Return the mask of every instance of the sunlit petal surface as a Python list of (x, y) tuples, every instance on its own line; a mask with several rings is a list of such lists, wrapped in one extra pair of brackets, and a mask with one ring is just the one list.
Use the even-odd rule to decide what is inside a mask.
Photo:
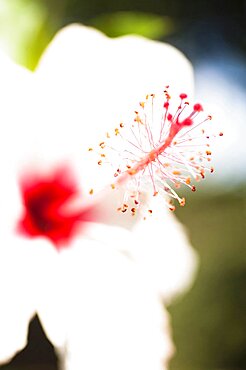
[(0, 364), (9, 360), (19, 351), (24, 348), (27, 343), (27, 337), (29, 324), (30, 320), (34, 315), (36, 311), (38, 290), (37, 289), (40, 280), (45, 272), (45, 264), (40, 264), (40, 261), (49, 260), (49, 253), (53, 251), (43, 240), (28, 241), (12, 235), (3, 238), (1, 234), (0, 261), (0, 299), (1, 303), (0, 308)]
[[(92, 224), (85, 237), (75, 241), (70, 249), (61, 251), (56, 272), (56, 278), (45, 288), (46, 299), (42, 299), (39, 311), (42, 321), (51, 341), (57, 344), (57, 349), (65, 363), (66, 369), (75, 369), (79, 367), (85, 367), (89, 369), (103, 368), (112, 369), (150, 369), (163, 369), (173, 352), (173, 348), (170, 338), (169, 322), (168, 315), (164, 310), (153, 285), (139, 265), (131, 257), (129, 251), (129, 244), (132, 238), (131, 234), (118, 228)], [(49, 308), (44, 305), (45, 300), (50, 302)]]
[(54, 160), (61, 159), (61, 152), (63, 156), (74, 155), (73, 165), (78, 169), (82, 180), (82, 172), (90, 172), (90, 176), (83, 178), (83, 187), (88, 191), (96, 183), (99, 188), (108, 183), (111, 175), (105, 171), (101, 173), (91, 160), (88, 154), (88, 146), (97, 144), (109, 129), (113, 129), (117, 123), (131, 115), (133, 110), (143, 95), (153, 90), (162, 90), (167, 83), (175, 87), (175, 91), (185, 91), (190, 95), (193, 89), (192, 69), (189, 63), (179, 51), (169, 45), (151, 41), (138, 37), (130, 36), (114, 39), (109, 39), (99, 32), (82, 26), (75, 25), (66, 28), (58, 33), (41, 60), (36, 72), (36, 77), (42, 87), (39, 99), (47, 108), (39, 113), (37, 128), (39, 132), (39, 146), (44, 139), (46, 151), (42, 155)]

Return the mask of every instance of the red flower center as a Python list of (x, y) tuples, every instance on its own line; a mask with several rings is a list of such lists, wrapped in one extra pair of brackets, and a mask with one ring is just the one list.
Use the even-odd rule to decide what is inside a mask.
[(20, 188), (24, 207), (24, 211), (17, 225), (17, 229), (21, 234), (31, 238), (42, 236), (48, 238), (58, 250), (62, 247), (68, 247), (71, 240), (80, 230), (84, 222), (92, 221), (95, 217), (94, 207), (84, 210), (71, 210), (72, 203), (81, 197), (76, 183), (71, 173), (70, 169), (62, 167), (48, 174), (27, 173), (20, 179)]

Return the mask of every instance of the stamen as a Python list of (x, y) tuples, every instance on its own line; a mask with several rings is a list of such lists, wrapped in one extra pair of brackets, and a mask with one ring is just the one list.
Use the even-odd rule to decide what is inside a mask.
[[(206, 124), (212, 119), (211, 115), (204, 115), (202, 105), (197, 103), (190, 107), (185, 92), (179, 95), (180, 101), (177, 108), (173, 109), (171, 105), (171, 97), (166, 86), (161, 98), (154, 94), (146, 95), (146, 100), (139, 102), (140, 110), (134, 111), (133, 122), (121, 124), (114, 129), (114, 135), (107, 134), (105, 139), (99, 143), (100, 148), (107, 153), (107, 159), (112, 155), (113, 160), (117, 154), (117, 166), (113, 174), (114, 180), (110, 186), (114, 188), (126, 185), (126, 195), (123, 201), (123, 205), (119, 208), (123, 213), (129, 210), (134, 216), (140, 204), (140, 194), (150, 189), (153, 196), (160, 194), (177, 200), (181, 206), (185, 206), (185, 199), (177, 194), (176, 189), (183, 185), (194, 191), (196, 190), (191, 178), (197, 181), (205, 178), (205, 171), (214, 172), (213, 167), (207, 167), (202, 164), (205, 159), (209, 161), (212, 154), (208, 142), (213, 135), (206, 135)], [(129, 196), (137, 207), (128, 207), (128, 200)], [(114, 136), (118, 141), (116, 145), (111, 144)], [(175, 206), (167, 202), (169, 209), (174, 210)], [(98, 164), (102, 164), (103, 160), (99, 159)], [(217, 136), (223, 136), (222, 131)]]

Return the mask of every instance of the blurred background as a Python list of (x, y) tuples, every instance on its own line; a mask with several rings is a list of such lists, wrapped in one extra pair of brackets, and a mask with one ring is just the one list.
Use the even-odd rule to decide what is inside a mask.
[[(89, 0), (0, 0), (0, 48), (5, 50), (16, 62), (34, 70), (41, 54), (46, 46), (58, 30), (73, 21), (96, 27), (111, 37), (127, 34), (139, 34), (150, 38), (167, 42), (179, 48), (191, 61), (195, 70), (196, 98), (205, 101), (219, 119), (224, 132), (223, 143), (216, 154), (216, 172), (210, 180), (200, 186), (200, 191), (191, 195), (187, 194), (187, 207), (177, 210), (177, 215), (187, 227), (194, 248), (198, 251), (201, 261), (197, 277), (191, 290), (184, 296), (178, 299), (168, 308), (171, 314), (174, 340), (178, 350), (170, 365), (170, 370), (217, 370), (228, 369), (233, 370), (246, 369), (246, 238), (245, 234), (246, 222), (246, 117), (246, 0), (151, 0)], [(56, 369), (56, 359), (51, 346), (46, 340), (37, 318), (31, 324), (28, 347), (9, 364), (0, 368), (7, 370)]]

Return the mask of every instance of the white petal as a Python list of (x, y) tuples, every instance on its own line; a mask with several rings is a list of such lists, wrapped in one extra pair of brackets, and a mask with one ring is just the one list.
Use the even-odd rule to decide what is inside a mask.
[(49, 307), (43, 305), (39, 310), (39, 315), (49, 338), (56, 346), (64, 357), (66, 370), (82, 368), (93, 370), (97, 368), (114, 369), (145, 369), (162, 370), (173, 352), (169, 331), (169, 321), (168, 316), (162, 306), (158, 295), (136, 264), (127, 254), (128, 250), (122, 241), (128, 239), (128, 244), (131, 239), (131, 234), (118, 228), (104, 226), (104, 234), (101, 242), (97, 241), (99, 233), (102, 233), (102, 226), (93, 224), (87, 237), (76, 240), (72, 248), (65, 250), (60, 254), (59, 269), (54, 270), (59, 288), (53, 280), (44, 291), (48, 296)]
[(37, 269), (36, 248), (39, 242), (30, 242), (15, 235), (16, 221), (20, 216), (22, 208), (20, 196), (17, 182), (20, 159), (24, 152), (30, 139), (25, 125), (30, 103), (29, 97), (32, 75), (25, 69), (16, 65), (0, 51), (0, 78), (1, 82), (0, 97), (1, 102), (0, 117), (1, 125), (0, 148), (0, 167), (1, 171), (0, 192), (0, 313), (0, 362), (7, 361), (26, 345), (27, 333), (29, 322), (34, 313), (36, 308), (35, 285), (37, 281)]
[(36, 122), (38, 141), (36, 147), (46, 148), (40, 154), (44, 160), (56, 162), (63, 159), (73, 158), (73, 164), (78, 170), (86, 192), (92, 187), (108, 183), (113, 171), (98, 171), (97, 161), (92, 160), (87, 147), (96, 146), (104, 139), (106, 131), (111, 130), (120, 122), (129, 119), (138, 104), (142, 100), (146, 93), (163, 90), (167, 84), (171, 84), (174, 92), (178, 94), (184, 91), (190, 94), (193, 89), (193, 77), (191, 65), (185, 57), (176, 49), (169, 45), (135, 36), (130, 36), (114, 39), (109, 39), (101, 33), (93, 29), (77, 25), (72, 25), (60, 31), (51, 43), (41, 60), (35, 74), (40, 86), (40, 95), (39, 100), (45, 105), (45, 109), (40, 111)]
[(20, 172), (22, 168), (23, 160), (31, 157), (32, 138), (33, 136), (30, 130), (31, 113), (33, 104), (31, 98), (34, 93), (33, 78), (32, 74), (23, 68), (15, 64), (0, 52), (0, 78), (1, 82), (0, 97), (1, 104), (0, 115), (1, 126), (0, 145), (0, 169), (1, 173), (0, 192), (0, 229), (1, 235), (12, 230), (21, 211), (21, 205), (17, 181)]
[(132, 254), (137, 261), (143, 266), (146, 274), (160, 292), (165, 302), (169, 303), (173, 298), (189, 289), (193, 283), (198, 264), (198, 258), (196, 253), (189, 241), (186, 231), (173, 214), (168, 210), (163, 201), (159, 196), (149, 201), (150, 208), (153, 208), (153, 214), (140, 222), (136, 223), (132, 232), (135, 238), (136, 242), (133, 246), (132, 250)]
[[(3, 363), (11, 359), (16, 353), (24, 348), (27, 342), (27, 336), (29, 323), (35, 312), (37, 301), (36, 297), (41, 269), (39, 258), (39, 253), (43, 254), (45, 243), (43, 240), (30, 241), (17, 237), (12, 236), (8, 238), (3, 238), (1, 234), (0, 259), (0, 350), (0, 363)], [(42, 266), (44, 275), (45, 266)]]

